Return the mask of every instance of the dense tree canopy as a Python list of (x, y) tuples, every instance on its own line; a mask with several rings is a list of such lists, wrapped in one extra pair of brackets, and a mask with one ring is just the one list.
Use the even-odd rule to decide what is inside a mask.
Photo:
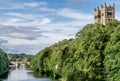
[(48, 47), (41, 51), (32, 59), (31, 64), (31, 68), (36, 71), (38, 71), (42, 74), (45, 75), (50, 76), (57, 79), (60, 78), (61, 78), (68, 81), (120, 81), (120, 57), (120, 22), (116, 20), (109, 22), (105, 25), (104, 25), (98, 23), (94, 24), (89, 24), (87, 25), (81, 30), (76, 34), (76, 38), (72, 40), (64, 40), (53, 45), (49, 47)]
[(3, 49), (0, 49), (0, 76), (6, 72), (8, 71), (8, 66), (9, 60), (8, 62), (7, 54), (6, 53), (1, 50)]

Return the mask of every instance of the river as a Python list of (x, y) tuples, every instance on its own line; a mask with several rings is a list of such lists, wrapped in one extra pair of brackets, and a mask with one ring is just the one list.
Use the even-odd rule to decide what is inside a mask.
[(54, 81), (48, 78), (40, 78), (39, 74), (38, 73), (34, 73), (30, 70), (28, 70), (24, 68), (17, 68), (11, 71), (5, 75), (1, 77), (0, 76), (0, 81)]

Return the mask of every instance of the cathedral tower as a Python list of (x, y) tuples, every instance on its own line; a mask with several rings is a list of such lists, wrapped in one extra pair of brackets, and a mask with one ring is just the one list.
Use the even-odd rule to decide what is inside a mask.
[(94, 9), (94, 22), (97, 23), (101, 23), (105, 25), (108, 21), (111, 21), (115, 19), (115, 4), (113, 2), (113, 5), (111, 5), (107, 6), (106, 3), (103, 5), (102, 4), (100, 8), (98, 7)]

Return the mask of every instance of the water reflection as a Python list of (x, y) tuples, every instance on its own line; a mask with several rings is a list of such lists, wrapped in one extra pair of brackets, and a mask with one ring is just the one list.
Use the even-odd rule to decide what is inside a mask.
[[(5, 74), (4, 76), (0, 77), (0, 81), (53, 81), (51, 79), (47, 78), (39, 78), (42, 77), (39, 73), (36, 73), (29, 70), (27, 70), (23, 68), (15, 68), (17, 69), (12, 69), (10, 72)], [(34, 76), (33, 77), (33, 75), (34, 75)]]
[(40, 75), (42, 74), (38, 72), (28, 72), (29, 75), (32, 75), (37, 78), (41, 78), (45, 76)]
[(2, 76), (0, 77), (0, 81), (3, 79), (5, 79), (9, 77), (7, 76), (11, 73), (8, 72), (6, 73)]

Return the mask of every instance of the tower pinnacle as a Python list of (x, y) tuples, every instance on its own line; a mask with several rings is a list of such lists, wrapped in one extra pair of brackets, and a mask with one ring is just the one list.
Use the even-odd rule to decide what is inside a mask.
[(106, 24), (106, 23), (115, 19), (115, 3), (114, 3), (111, 5), (107, 6), (105, 2), (103, 7), (103, 5), (101, 5), (101, 8), (97, 7), (97, 10), (95, 7), (94, 14), (94, 21), (95, 23), (99, 23)]

